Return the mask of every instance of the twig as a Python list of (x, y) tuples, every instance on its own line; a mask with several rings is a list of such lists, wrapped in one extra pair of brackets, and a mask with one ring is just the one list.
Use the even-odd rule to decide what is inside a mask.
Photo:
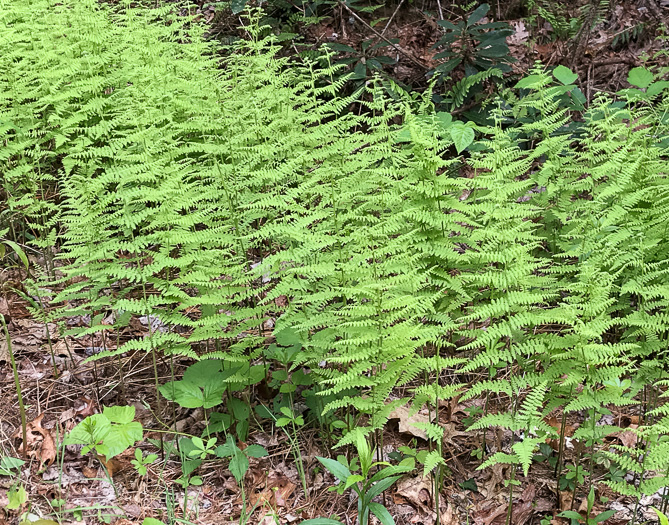
[(437, 0), (437, 3), (440, 20), (444, 20), (444, 18), (441, 4), (440, 0)]
[(364, 24), (368, 29), (378, 37), (390, 45), (400, 53), (405, 56), (415, 64), (424, 69), (429, 69), (429, 67), (422, 63), (418, 60), (409, 52), (405, 50), (400, 46), (393, 43), (372, 27), (356, 13), (349, 7), (345, 4), (339, 0), (339, 5), (346, 9), (352, 16), (360, 22)]
[(637, 63), (633, 58), (620, 56), (612, 58), (599, 60), (593, 62), (594, 67), (595, 66), (614, 65), (622, 63), (630, 65), (634, 67)]
[(392, 15), (386, 24), (382, 32), (381, 31), (381, 35), (384, 35), (390, 24), (396, 15), (398, 11), (402, 5), (404, 1), (405, 0), (400, 0), (400, 1), (397, 7)]

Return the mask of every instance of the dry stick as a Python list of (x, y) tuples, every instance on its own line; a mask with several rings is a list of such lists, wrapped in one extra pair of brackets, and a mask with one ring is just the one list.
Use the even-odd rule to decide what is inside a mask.
[(430, 68), (418, 60), (409, 52), (404, 49), (400, 46), (392, 42), (372, 27), (356, 13), (350, 8), (342, 2), (338, 1), (339, 5), (346, 9), (354, 18), (366, 26), (371, 32), (391, 46), (400, 53), (407, 57), (412, 62), (422, 68), (426, 70)]
[(440, 0), (437, 0), (438, 12), (439, 12), (440, 20), (444, 20), (443, 12)]
[(382, 32), (381, 31), (381, 35), (384, 35), (390, 24), (396, 15), (402, 5), (404, 1), (405, 0), (400, 0), (400, 1), (397, 7), (392, 15), (386, 24)]
[(22, 452), (24, 459), (27, 459), (27, 427), (26, 416), (18, 373), (12, 347), (10, 335), (5, 320), (4, 315), (0, 314), (0, 321), (2, 324), (6, 337), (6, 341), (9, 355), (14, 377), (17, 396), (18, 398), (21, 422), (23, 443)]

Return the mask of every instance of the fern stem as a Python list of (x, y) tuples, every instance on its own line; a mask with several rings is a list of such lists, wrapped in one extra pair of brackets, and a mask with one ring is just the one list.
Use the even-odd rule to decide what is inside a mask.
[(5, 333), (6, 341), (14, 378), (16, 392), (19, 405), (23, 443), (22, 444), (22, 454), (24, 459), (27, 459), (27, 448), (28, 444), (27, 435), (27, 427), (26, 414), (19, 377), (13, 351), (11, 339), (5, 319), (3, 314), (0, 314), (0, 322), (1, 322)]

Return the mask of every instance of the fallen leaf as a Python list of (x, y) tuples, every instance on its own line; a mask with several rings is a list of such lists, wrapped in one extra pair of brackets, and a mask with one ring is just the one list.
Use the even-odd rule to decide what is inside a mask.
[(10, 316), (9, 305), (5, 297), (0, 297), (0, 315), (3, 315), (6, 319), (6, 322), (9, 323), (9, 319), (7, 319)]
[(258, 523), (258, 525), (279, 525), (279, 523), (276, 518), (275, 515), (271, 514), (265, 514)]
[(534, 484), (528, 484), (521, 494), (519, 502), (513, 505), (513, 518), (514, 524), (523, 525), (528, 522), (534, 512), (534, 500), (536, 493), (536, 488)]
[[(393, 496), (396, 503), (406, 502), (422, 510), (430, 510), (432, 507), (432, 488), (429, 480), (420, 476), (415, 477), (408, 477), (400, 480), (396, 486), (396, 491)], [(404, 501), (397, 499), (401, 497)]]
[(461, 525), (457, 516), (456, 516), (450, 503), (449, 503), (444, 511), (440, 515), (440, 525)]
[(530, 35), (529, 31), (527, 31), (525, 24), (523, 20), (510, 22), (514, 30), (514, 34), (507, 37), (507, 43), (510, 45), (518, 45), (526, 42)]
[(638, 425), (634, 424), (630, 424), (628, 428), (632, 430), (625, 430), (614, 433), (609, 437), (614, 437), (618, 439), (625, 447), (632, 448), (636, 448), (637, 442), (638, 437), (636, 433), (632, 431), (634, 429), (638, 428)]
[(573, 498), (573, 491), (560, 491), (559, 496), (559, 510), (561, 511), (570, 510), (572, 506)]
[(263, 488), (258, 492), (254, 492), (249, 495), (251, 503), (255, 506), (269, 506), (270, 508), (283, 507), (288, 507), (288, 500), (296, 488), (296, 485), (290, 481), (288, 477), (278, 472), (272, 471), (267, 477)]
[(97, 455), (98, 460), (102, 463), (112, 478), (118, 473), (124, 470), (129, 467), (129, 463), (121, 461), (122, 460), (115, 458), (111, 458), (107, 462), (103, 456)]
[(506, 478), (503, 464), (495, 464), (489, 469), (490, 475), (489, 479), (481, 484), (479, 490), (483, 496), (484, 496), (488, 499), (492, 499), (498, 494), (500, 485)]
[[(27, 443), (21, 443), (20, 449), (24, 450), (30, 456), (39, 458), (40, 462), (39, 470), (42, 470), (45, 466), (49, 466), (55, 461), (57, 453), (55, 443), (49, 431), (43, 429), (41, 423), (45, 414), (42, 413), (26, 426), (26, 433)], [(18, 428), (13, 437), (22, 439), (22, 429)]]
[(502, 505), (498, 505), (491, 507), (485, 507), (478, 510), (473, 517), (473, 521), (475, 525), (491, 525), (499, 518), (503, 521), (498, 521), (499, 524), (502, 524), (508, 510), (508, 504), (504, 504)]
[(0, 362), (10, 362), (10, 356), (8, 350), (8, 348), (5, 336), (3, 333), (0, 333)]
[(407, 407), (398, 407), (390, 413), (389, 418), (391, 420), (395, 419), (399, 420), (399, 429), (400, 433), (410, 434), (421, 439), (428, 440), (427, 434), (424, 430), (413, 425), (415, 423), (429, 423), (430, 421), (428, 415), (419, 412), (410, 416), (411, 410)]
[(82, 472), (85, 477), (90, 479), (97, 478), (98, 476), (98, 469), (87, 465), (82, 468)]

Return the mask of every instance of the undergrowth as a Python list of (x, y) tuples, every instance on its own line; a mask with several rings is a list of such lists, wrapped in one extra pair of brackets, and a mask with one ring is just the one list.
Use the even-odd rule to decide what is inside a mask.
[[(430, 443), (423, 473), (439, 481), (447, 471), (440, 411), (446, 400), (485, 398), (484, 411), (469, 430), (510, 429), (511, 440), (499, 449), (484, 444), (482, 466), (510, 464), (510, 494), (546, 440), (558, 441), (557, 477), (574, 465), (587, 473), (570, 490), (590, 494), (596, 466), (603, 457), (634, 476), (606, 482), (618, 492), (638, 497), (669, 486), (668, 411), (662, 402), (669, 379), (666, 364), (667, 343), (669, 186), (666, 178), (668, 109), (662, 72), (635, 71), (636, 87), (613, 96), (601, 94), (581, 114), (573, 111), (574, 80), (540, 67), (492, 102), (493, 125), (454, 122), (450, 114), (434, 113), (429, 97), (389, 100), (380, 81), (370, 82), (349, 99), (337, 95), (346, 79), (336, 67), (280, 59), (272, 39), (260, 38), (257, 13), (249, 13), (248, 39), (223, 50), (202, 39), (202, 29), (170, 5), (150, 10), (126, 1), (105, 8), (93, 0), (5, 2), (1, 14), (1, 84), (3, 235), (43, 253), (47, 277), (63, 286), (50, 316), (90, 315), (90, 326), (75, 331), (80, 338), (103, 332), (105, 345), (94, 359), (136, 351), (150, 352), (156, 372), (157, 415), (168, 418), (164, 399), (180, 402), (186, 387), (206, 410), (224, 404), (217, 428), (246, 440), (254, 387), (270, 383), (278, 389), (274, 405), (257, 414), (288, 429), (299, 459), (302, 398), (325, 437), (342, 447), (370, 442), (380, 449), (390, 413), (400, 405), (430, 409), (430, 422), (422, 424)], [(162, 357), (207, 360), (214, 368), (209, 382), (187, 387), (175, 379), (159, 386), (157, 368)], [(601, 445), (621, 428), (600, 423), (613, 407), (629, 405), (640, 415), (636, 448)], [(565, 418), (581, 421), (573, 439), (580, 443), (573, 465), (565, 464)], [(116, 335), (136, 317), (148, 318), (149, 333), (117, 345)], [(204, 459), (215, 450), (201, 440), (198, 454)], [(364, 100), (358, 115), (347, 111), (352, 100)], [(234, 439), (220, 457), (237, 454)], [(231, 424), (245, 413), (247, 426)], [(547, 424), (556, 413), (562, 425)]]

